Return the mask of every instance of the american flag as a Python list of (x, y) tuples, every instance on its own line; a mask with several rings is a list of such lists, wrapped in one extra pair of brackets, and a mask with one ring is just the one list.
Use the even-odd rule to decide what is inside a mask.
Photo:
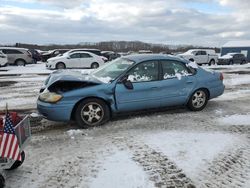
[(4, 131), (2, 135), (1, 133), (0, 148), (0, 156), (3, 158), (7, 158), (15, 160), (21, 161), (21, 157), (20, 150), (18, 142), (17, 137), (15, 134), (15, 130), (14, 130), (11, 118), (9, 113), (7, 111), (6, 117), (5, 115)]

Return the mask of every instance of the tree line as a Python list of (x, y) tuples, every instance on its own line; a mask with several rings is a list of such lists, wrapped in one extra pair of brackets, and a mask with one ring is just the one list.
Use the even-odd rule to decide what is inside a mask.
[[(159, 44), (147, 43), (139, 41), (105, 41), (103, 42), (92, 43), (90, 42), (84, 42), (77, 44), (59, 44), (41, 45), (33, 44), (17, 43), (14, 45), (7, 45), (10, 46), (25, 48), (32, 49), (37, 49), (45, 51), (56, 49), (66, 49), (85, 48), (99, 49), (102, 51), (127, 52), (131, 51), (136, 52), (140, 50), (149, 50), (155, 53), (160, 53), (160, 52), (169, 54), (172, 53), (180, 52), (184, 52), (190, 49), (197, 48), (202, 48), (204, 49), (205, 47), (190, 45), (173, 45)], [(214, 48), (208, 47), (205, 49), (213, 49), (217, 52), (221, 51), (220, 50), (219, 48)]]

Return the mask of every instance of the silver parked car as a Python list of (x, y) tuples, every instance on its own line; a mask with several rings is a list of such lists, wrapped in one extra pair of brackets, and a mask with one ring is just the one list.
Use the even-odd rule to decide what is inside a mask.
[(5, 47), (0, 47), (0, 51), (6, 55), (7, 55), (8, 60), (8, 64), (11, 65), (26, 66), (24, 65), (28, 64), (34, 63), (34, 61), (31, 54), (28, 49), (23, 48)]

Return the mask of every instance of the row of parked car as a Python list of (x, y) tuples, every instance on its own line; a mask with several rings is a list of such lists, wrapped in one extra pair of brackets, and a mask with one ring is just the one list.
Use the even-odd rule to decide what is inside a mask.
[(244, 64), (247, 63), (247, 60), (244, 54), (238, 53), (229, 53), (223, 56), (219, 56), (219, 55), (215, 53), (215, 50), (207, 49), (191, 49), (184, 53), (177, 55), (179, 56), (189, 60), (190, 61), (194, 61), (199, 65), (205, 64), (212, 65), (216, 64), (221, 65)]
[[(23, 48), (5, 47), (0, 47), (0, 66), (12, 65), (23, 66), (27, 64), (36, 63), (37, 61), (41, 61), (46, 62), (46, 67), (49, 69), (54, 69), (77, 68), (97, 68), (105, 63), (105, 62), (113, 60), (127, 54), (116, 53), (112, 51), (102, 51), (98, 49), (88, 49), (84, 48), (80, 49), (57, 49), (46, 52), (32, 49), (32, 50), (27, 49)], [(208, 49), (191, 49), (184, 53), (176, 54), (178, 56), (189, 60), (190, 61), (195, 61), (199, 65), (207, 64), (212, 65), (216, 64), (221, 65), (244, 64), (248, 62), (244, 54), (238, 53), (230, 53), (220, 57), (216, 54), (214, 50)], [(139, 54), (143, 53), (152, 53), (152, 51), (142, 50), (138, 52)]]

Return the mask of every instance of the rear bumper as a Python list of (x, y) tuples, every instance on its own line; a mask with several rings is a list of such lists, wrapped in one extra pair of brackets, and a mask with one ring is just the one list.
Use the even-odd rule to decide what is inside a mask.
[(71, 119), (71, 114), (73, 107), (73, 105), (67, 104), (54, 104), (43, 102), (39, 100), (37, 100), (37, 109), (40, 114), (45, 118), (49, 120), (56, 121), (70, 121)]
[(221, 86), (210, 88), (210, 99), (217, 97), (223, 94), (225, 89), (225, 85), (223, 83)]

